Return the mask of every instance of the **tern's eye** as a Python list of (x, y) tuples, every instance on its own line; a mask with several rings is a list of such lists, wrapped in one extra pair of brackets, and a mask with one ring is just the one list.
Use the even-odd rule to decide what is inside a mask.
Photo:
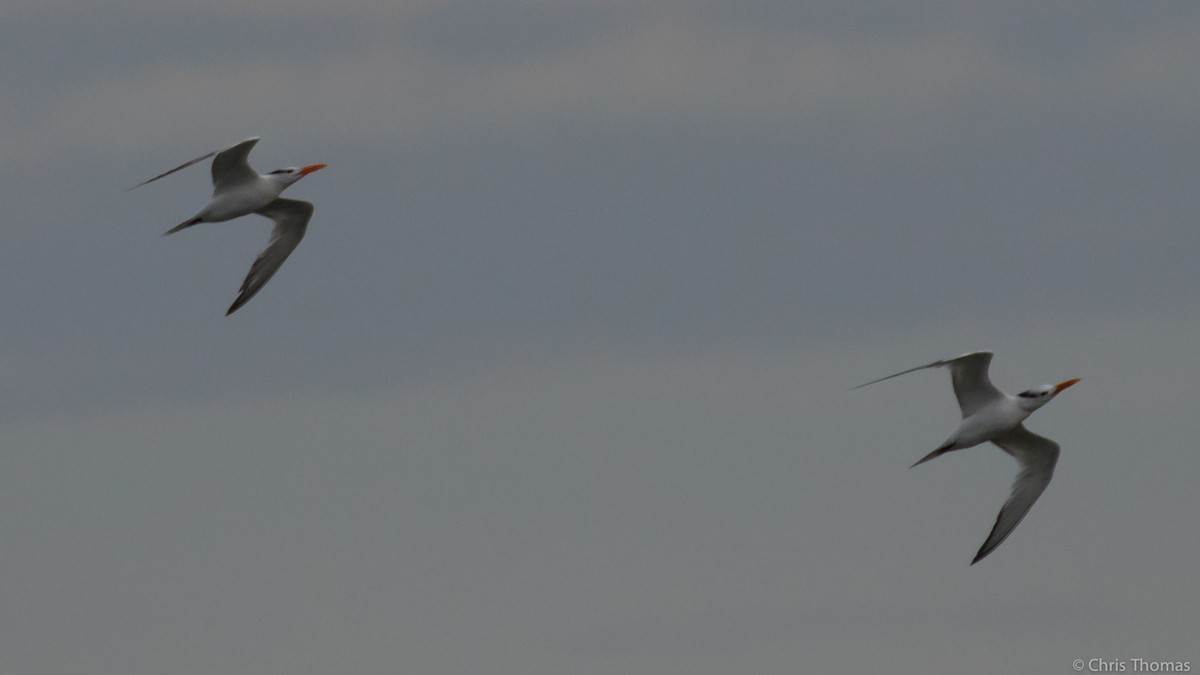
[(285, 169), (278, 169), (270, 172), (270, 174), (281, 174), (286, 173), (289, 171)]

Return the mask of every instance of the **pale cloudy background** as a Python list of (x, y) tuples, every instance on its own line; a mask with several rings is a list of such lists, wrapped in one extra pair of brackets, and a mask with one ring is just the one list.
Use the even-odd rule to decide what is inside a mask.
[[(39, 675), (487, 673), (517, 674), (1069, 673), (1073, 659), (1186, 661), (1200, 669), (1198, 392), (1200, 328), (1200, 10), (1191, 3), (799, 3), (781, 0), (219, 1), (174, 8), (165, 3), (16, 0), (0, 6), (0, 229), (0, 672)], [(1029, 423), (1064, 446), (1055, 481), (1010, 540), (978, 566), (967, 566), (1007, 494), (1016, 464), (992, 447), (966, 451), (909, 471), (958, 421), (946, 374), (930, 371), (850, 393), (849, 386), (910, 366), (976, 349), (995, 349), (994, 381), (1009, 391), (1079, 375), (1083, 380)], [(209, 196), (202, 166), (130, 193), (122, 189), (193, 156), (252, 135), (264, 137), (251, 158), (260, 170), (320, 161), (331, 165), (288, 192), (318, 205), (307, 239), (263, 293), (231, 318), (222, 316), (270, 226), (256, 217), (160, 237)]]

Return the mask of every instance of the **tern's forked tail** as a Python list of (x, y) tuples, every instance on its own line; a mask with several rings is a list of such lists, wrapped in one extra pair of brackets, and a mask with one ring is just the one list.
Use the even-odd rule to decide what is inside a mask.
[(951, 442), (940, 447), (931, 452), (909, 467), (912, 468), (935, 458), (945, 453), (956, 449), (955, 444)]
[(172, 234), (197, 224), (204, 222), (200, 217), (195, 217), (177, 225), (164, 233), (164, 236)]

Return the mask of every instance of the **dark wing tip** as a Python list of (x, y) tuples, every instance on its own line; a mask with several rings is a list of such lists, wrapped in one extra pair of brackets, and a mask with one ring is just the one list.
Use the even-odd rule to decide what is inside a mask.
[(986, 540), (981, 546), (971, 563), (973, 565), (989, 555), (1004, 542), (1016, 527), (1020, 520), (1008, 527), (1006, 531), (998, 535), (997, 531), (1005, 514), (1005, 509), (1010, 505), (1006, 503), (997, 516), (996, 521)]
[(995, 545), (989, 548), (986, 542), (977, 553), (970, 564), (972, 566), (986, 557), (997, 547)]
[(167, 174), (163, 174), (147, 180), (141, 182), (137, 184), (130, 187), (124, 189), (124, 192), (128, 192), (140, 187), (144, 186), (162, 177)]
[[(224, 316), (229, 316), (244, 305), (255, 295), (256, 291), (246, 292), (249, 285), (249, 276), (241, 288), (237, 297), (227, 310)], [(250, 274), (253, 275), (253, 269)]]

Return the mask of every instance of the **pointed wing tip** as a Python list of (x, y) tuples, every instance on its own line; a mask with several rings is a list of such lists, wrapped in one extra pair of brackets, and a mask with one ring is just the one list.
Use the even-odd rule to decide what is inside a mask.
[(240, 290), (238, 295), (226, 311), (225, 316), (229, 316), (235, 312), (247, 303), (253, 294), (249, 296), (246, 293), (246, 284), (244, 284)]
[(994, 546), (993, 549), (989, 549), (981, 548), (979, 552), (975, 556), (971, 562), (969, 566), (973, 566), (989, 555), (993, 550), (994, 550)]
[(246, 291), (247, 285), (245, 282), (239, 292), (239, 294), (227, 310), (224, 316), (229, 316), (245, 305), (254, 296), (257, 291), (248, 294)]
[(246, 151), (248, 155), (251, 149), (262, 139), (258, 136), (251, 136), (240, 141), (232, 145), (224, 151), (241, 148), (245, 146), (249, 146)]
[(853, 391), (874, 384), (878, 383), (904, 373), (898, 373), (898, 374), (885, 377), (874, 380), (854, 386), (849, 388), (848, 391)]
[(853, 390), (884, 381), (917, 371), (931, 368), (942, 367), (948, 364), (950, 361), (941, 360), (915, 367), (861, 384), (851, 388)]
[(162, 177), (161, 175), (141, 182), (137, 184), (130, 187), (124, 189), (123, 192), (128, 192), (134, 190), (138, 188), (146, 185)]

